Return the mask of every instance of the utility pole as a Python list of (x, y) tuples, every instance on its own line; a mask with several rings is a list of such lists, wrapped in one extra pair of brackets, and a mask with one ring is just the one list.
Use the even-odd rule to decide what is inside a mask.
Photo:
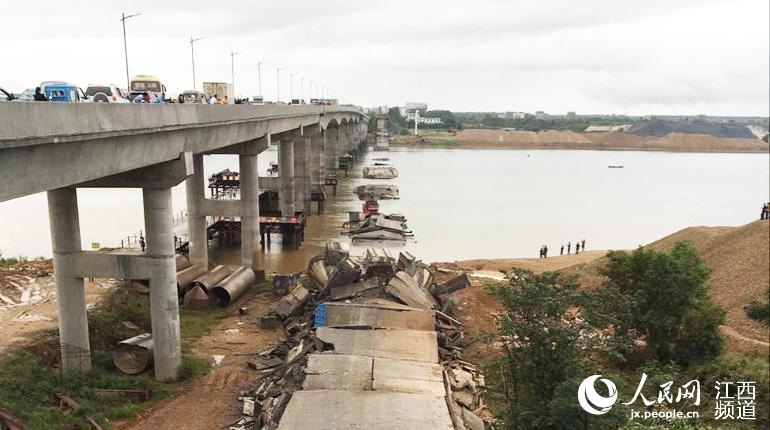
[(129, 69), (128, 65), (127, 44), (126, 31), (125, 22), (127, 19), (141, 15), (141, 13), (137, 13), (126, 16), (125, 13), (121, 13), (121, 17), (123, 32), (124, 44), (125, 62), (126, 70), (127, 90), (130, 94), (131, 89), (130, 84)]
[(276, 68), (277, 76), (277, 89), (276, 102), (279, 102), (280, 100), (280, 71), (284, 69), (281, 68)]
[(191, 35), (190, 40), (191, 49), (192, 63), (192, 68), (193, 86), (193, 90), (196, 90), (196, 86), (195, 67), (194, 46), (194, 42), (198, 41), (204, 38), (205, 37), (193, 38)]
[(312, 94), (313, 81), (311, 80), (309, 80), (309, 98), (311, 101), (313, 97)]
[(232, 52), (230, 53), (231, 59), (231, 69), (232, 79), (233, 95), (235, 99), (235, 85), (234, 64), (234, 56), (239, 54), (241, 53), (240, 51), (236, 52)]
[(301, 83), (300, 87), (301, 91), (300, 98), (300, 103), (302, 104), (304, 100), (304, 81), (305, 77), (304, 76), (300, 76), (301, 78)]
[(414, 128), (414, 135), (417, 136), (418, 130), (418, 128), (419, 116), (420, 112), (418, 108), (415, 112), (414, 121), (415, 121)]
[(293, 76), (296, 74), (294, 73), (290, 73), (290, 104), (293, 99)]
[(264, 101), (264, 97), (262, 93), (261, 86), (261, 65), (267, 62), (265, 61), (260, 61), (257, 63), (258, 71), (258, 82), (259, 96), (263, 98), (263, 102)]

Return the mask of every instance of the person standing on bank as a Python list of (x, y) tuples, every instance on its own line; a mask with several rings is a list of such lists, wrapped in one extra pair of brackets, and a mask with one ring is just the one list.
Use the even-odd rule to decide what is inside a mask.
[(563, 255), (564, 253), (564, 246), (562, 243), (560, 250), (560, 255)]
[(567, 254), (570, 255), (571, 253), (571, 242), (568, 242), (567, 247)]
[(581, 242), (581, 247), (585, 253), (585, 240), (584, 238)]
[(581, 245), (579, 240), (578, 242), (577, 240), (575, 248), (576, 252), (576, 255), (579, 254)]
[(141, 249), (141, 250), (144, 254), (146, 246), (145, 239), (142, 234), (141, 236), (140, 234), (139, 242)]

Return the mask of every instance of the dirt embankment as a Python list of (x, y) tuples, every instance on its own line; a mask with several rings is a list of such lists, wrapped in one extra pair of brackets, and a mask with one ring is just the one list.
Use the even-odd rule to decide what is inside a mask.
[[(770, 151), (770, 145), (758, 139), (717, 137), (705, 134), (677, 133), (669, 133), (661, 137), (653, 136), (643, 136), (619, 132), (604, 132), (578, 133), (570, 131), (547, 130), (539, 132), (480, 129), (466, 129), (456, 133), (440, 132), (426, 132), (421, 140), (428, 144), (455, 142), (460, 148), (473, 149), (563, 149), (609, 150), (659, 151), (682, 152), (746, 152), (765, 153)], [(404, 142), (408, 144), (420, 142)]]
[[(765, 301), (770, 278), (770, 221), (756, 221), (741, 227), (692, 227), (680, 231), (647, 245), (651, 249), (668, 252), (678, 241), (689, 241), (696, 249), (711, 272), (707, 286), (712, 297), (726, 312), (725, 324), (722, 331), (730, 344), (740, 343), (767, 348), (770, 330), (745, 314), (744, 306), (753, 301)], [(452, 263), (440, 263), (436, 265), (447, 270), (470, 272), (487, 271), (507, 271), (514, 267), (540, 272), (558, 270), (577, 274), (583, 288), (598, 288), (604, 280), (600, 273), (607, 261), (604, 251), (590, 251), (577, 255), (532, 259), (470, 260)], [(495, 331), (495, 318), (502, 310), (501, 305), (484, 291), (482, 278), (475, 278), (474, 286), (460, 292), (462, 310), (460, 314), (476, 334), (491, 333)]]

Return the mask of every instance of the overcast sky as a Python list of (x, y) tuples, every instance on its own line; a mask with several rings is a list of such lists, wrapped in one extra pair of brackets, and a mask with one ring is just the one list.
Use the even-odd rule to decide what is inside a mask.
[(262, 67), (262, 91), (266, 99), (276, 99), (276, 67), (281, 67), (281, 99), (286, 99), (290, 91), (290, 73), (294, 73), (294, 97), (300, 96), (300, 75), (326, 85), (347, 101), (364, 106), (401, 105), (408, 101), (425, 101), (430, 108), (460, 111), (504, 111), (655, 114), (770, 115), (770, 29), (768, 0), (466, 0), (415, 1), (263, 0), (96, 1), (72, 0), (4, 0), (0, 33), (0, 86), (17, 93), (44, 80), (69, 80), (85, 88), (90, 83), (113, 83), (126, 88), (120, 12), (143, 14), (127, 21), (129, 73), (159, 75), (173, 95), (192, 86), (190, 36), (206, 37), (195, 44), (198, 90), (202, 81), (231, 81), (230, 51), (242, 51), (235, 58), (236, 95), (251, 96), (258, 93), (257, 60), (268, 61)]

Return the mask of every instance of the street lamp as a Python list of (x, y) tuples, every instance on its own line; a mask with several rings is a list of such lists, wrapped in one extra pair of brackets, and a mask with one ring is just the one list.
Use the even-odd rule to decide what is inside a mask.
[(301, 84), (300, 88), (301, 92), (300, 97), (300, 102), (301, 104), (304, 99), (304, 81), (305, 77), (304, 76), (300, 76), (301, 78)]
[(125, 13), (121, 13), (121, 18), (123, 30), (124, 46), (125, 57), (126, 73), (127, 85), (127, 89), (130, 93), (130, 83), (128, 63), (127, 48), (126, 33), (125, 22), (127, 19), (141, 15), (141, 13), (137, 13), (126, 16)]
[(267, 62), (265, 61), (260, 61), (257, 63), (258, 71), (258, 82), (259, 96), (262, 97), (263, 97), (263, 95), (261, 89), (261, 65)]
[(235, 98), (235, 86), (234, 65), (234, 56), (240, 54), (241, 52), (242, 51), (234, 52), (231, 51), (230, 55), (231, 57), (231, 66), (232, 82), (233, 94)]
[(312, 100), (312, 93), (313, 81), (311, 80), (309, 80), (309, 99)]
[(280, 100), (280, 71), (284, 69), (282, 68), (276, 68), (277, 76), (277, 87), (276, 102), (279, 102)]
[(191, 47), (192, 65), (193, 86), (193, 90), (196, 90), (196, 81), (195, 73), (194, 52), (194, 42), (198, 41), (205, 38), (206, 37), (193, 38), (191, 35), (190, 40)]
[(290, 104), (292, 99), (293, 101), (293, 76), (296, 74), (294, 73), (290, 73)]

